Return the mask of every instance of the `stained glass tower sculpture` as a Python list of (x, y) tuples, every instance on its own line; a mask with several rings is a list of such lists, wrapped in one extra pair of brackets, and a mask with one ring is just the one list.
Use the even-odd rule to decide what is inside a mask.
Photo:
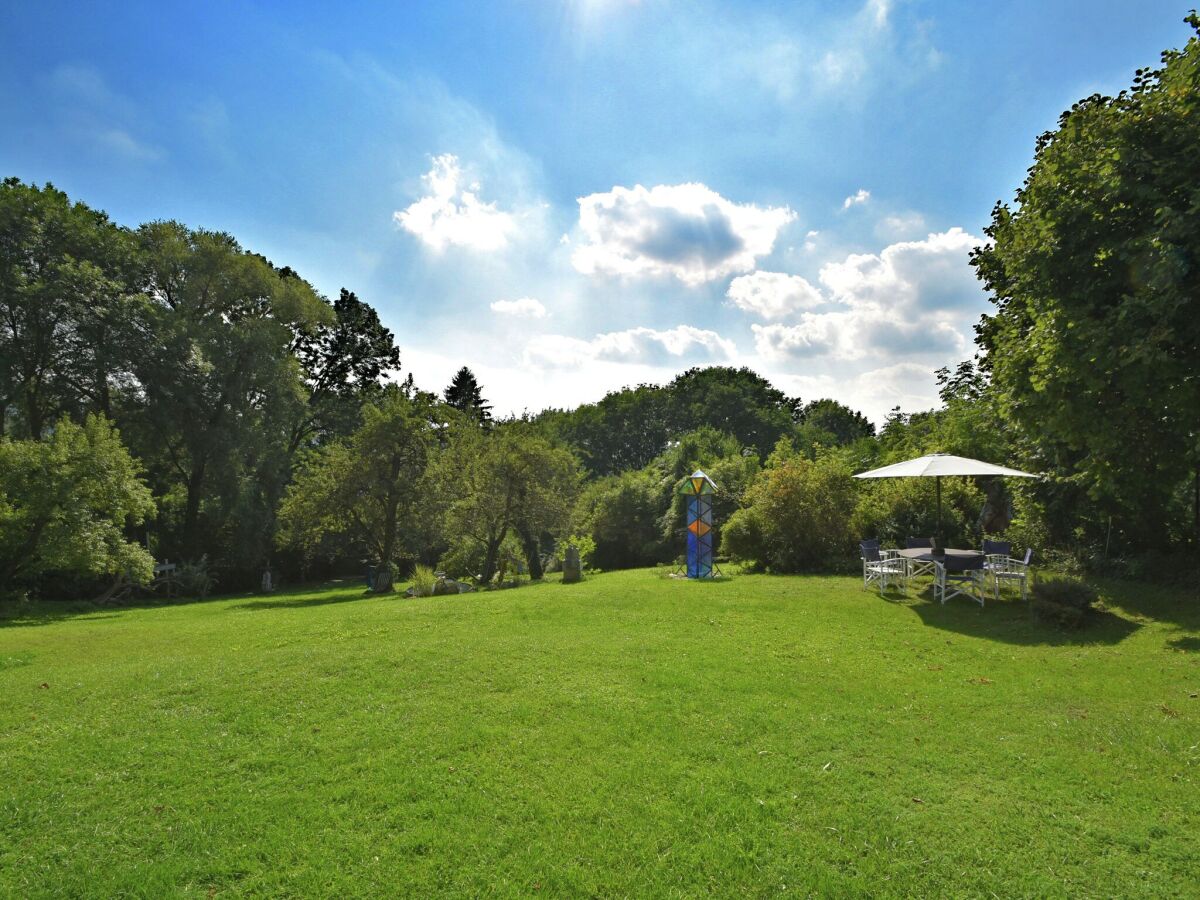
[(681, 482), (678, 492), (686, 497), (687, 541), (686, 573), (688, 578), (704, 578), (713, 577), (715, 573), (713, 561), (713, 527), (712, 498), (717, 486), (703, 471), (698, 470)]

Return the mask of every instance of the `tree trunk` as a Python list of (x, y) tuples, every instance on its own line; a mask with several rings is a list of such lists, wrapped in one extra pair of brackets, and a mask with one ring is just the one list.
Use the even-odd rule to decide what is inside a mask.
[(544, 576), (544, 570), (541, 562), (540, 543), (536, 535), (528, 527), (522, 527), (517, 531), (529, 569), (531, 580), (541, 580)]
[(186, 553), (191, 560), (197, 558), (199, 547), (198, 521), (200, 501), (205, 477), (206, 462), (202, 460), (194, 464), (190, 475), (187, 481), (187, 490), (184, 521), (183, 526), (183, 545)]
[(500, 547), (506, 535), (506, 529), (495, 536), (490, 538), (487, 542), (483, 576), (483, 580), (485, 584), (490, 584), (496, 573), (498, 556)]

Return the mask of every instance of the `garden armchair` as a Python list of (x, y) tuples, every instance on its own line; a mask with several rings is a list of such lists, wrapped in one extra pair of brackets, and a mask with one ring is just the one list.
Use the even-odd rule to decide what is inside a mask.
[(963, 596), (976, 602), (982, 607), (984, 603), (984, 593), (986, 586), (987, 572), (985, 568), (986, 558), (981, 554), (975, 556), (946, 556), (934, 562), (935, 570), (934, 597), (943, 604), (953, 596)]
[[(897, 583), (902, 584), (906, 583), (907, 571), (904, 559), (894, 556), (891, 551), (882, 551), (878, 540), (865, 540), (860, 543), (863, 568), (863, 584), (865, 590), (874, 582), (882, 593), (887, 591), (889, 584)], [(885, 559), (884, 553), (888, 554)]]

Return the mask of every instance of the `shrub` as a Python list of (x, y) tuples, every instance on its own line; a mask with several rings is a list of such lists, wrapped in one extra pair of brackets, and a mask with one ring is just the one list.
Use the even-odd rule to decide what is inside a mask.
[(834, 457), (824, 457), (814, 460), (788, 453), (776, 453), (746, 495), (746, 507), (734, 514), (724, 529), (724, 549), (735, 559), (754, 562), (778, 572), (794, 572), (824, 569), (849, 562), (854, 544), (851, 522), (857, 498), (857, 486), (848, 467)]
[(592, 561), (595, 566), (605, 570), (648, 566), (671, 558), (661, 530), (661, 517), (669, 506), (668, 487), (653, 471), (643, 470), (625, 473), (594, 482), (585, 490), (576, 507), (573, 533), (590, 535), (596, 545)]
[(592, 560), (596, 550), (596, 541), (588, 534), (575, 534), (563, 540), (561, 544), (560, 553), (565, 553), (566, 548), (573, 546), (578, 552), (581, 565), (584, 570), (592, 569)]
[[(903, 546), (907, 537), (929, 537), (937, 531), (936, 487), (932, 478), (887, 478), (861, 482), (852, 526), (858, 539), (873, 538), (881, 540), (885, 546)], [(942, 535), (948, 547), (978, 546), (975, 532), (978, 514), (984, 502), (984, 495), (967, 478), (942, 478)]]
[(205, 599), (216, 584), (216, 580), (210, 571), (207, 556), (202, 556), (198, 561), (179, 564), (173, 580), (181, 597)]
[(1094, 588), (1078, 579), (1065, 576), (1042, 576), (1035, 580), (1031, 589), (1031, 601), (1034, 614), (1039, 618), (1065, 628), (1074, 629), (1082, 625), (1099, 597)]

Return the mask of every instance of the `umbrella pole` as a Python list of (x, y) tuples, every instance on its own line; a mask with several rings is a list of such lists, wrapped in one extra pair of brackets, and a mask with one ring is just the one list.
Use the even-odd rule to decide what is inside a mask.
[(941, 542), (942, 536), (942, 496), (940, 480), (940, 476), (935, 476), (936, 490), (937, 518), (937, 537), (939, 542)]

